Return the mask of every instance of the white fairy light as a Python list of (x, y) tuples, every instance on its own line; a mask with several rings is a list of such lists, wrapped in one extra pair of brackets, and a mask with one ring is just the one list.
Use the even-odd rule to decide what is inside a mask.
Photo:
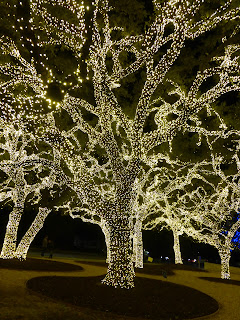
[(18, 245), (16, 250), (13, 256), (19, 259), (26, 259), (29, 248), (31, 243), (39, 231), (43, 226), (45, 220), (51, 210), (47, 208), (41, 208), (40, 206), (38, 213), (35, 218), (33, 222), (23, 237)]
[[(233, 216), (239, 214), (240, 202), (240, 196), (238, 183), (239, 179), (239, 169), (228, 175), (220, 168), (224, 158), (212, 154), (212, 162), (200, 162), (194, 165), (189, 163), (175, 163), (171, 161), (171, 167), (156, 168), (157, 175), (152, 183), (148, 185), (146, 195), (143, 203), (139, 207), (145, 206), (145, 211), (143, 221), (143, 228), (149, 230), (156, 228), (168, 228), (172, 230), (174, 234), (174, 241), (175, 263), (181, 263), (181, 256), (178, 237), (184, 233), (198, 241), (214, 246), (218, 251), (221, 261), (221, 279), (230, 279), (229, 263), (234, 244), (232, 240), (237, 230), (240, 229), (240, 219)], [(237, 161), (236, 152), (232, 158)]]
[[(168, 73), (179, 56), (186, 41), (194, 39), (217, 26), (222, 21), (230, 21), (238, 17), (237, 9), (231, 9), (231, 0), (218, 8), (210, 17), (197, 21), (197, 13), (204, 1), (167, 1), (163, 6), (160, 1), (154, 0), (156, 15), (146, 32), (140, 35), (123, 36), (121, 40), (114, 40), (109, 15), (110, 8), (107, 0), (93, 1), (92, 36), (88, 57), (85, 62), (87, 65), (88, 81), (92, 81), (95, 103), (93, 104), (71, 95), (72, 81), (59, 81), (63, 98), (60, 102), (47, 96), (48, 85), (54, 81), (54, 72), (49, 68), (46, 57), (40, 51), (38, 64), (33, 59), (31, 64), (22, 58), (20, 49), (16, 48), (13, 52), (20, 65), (17, 69), (8, 64), (1, 66), (1, 73), (13, 78), (10, 82), (2, 82), (0, 89), (6, 100), (0, 104), (5, 119), (18, 119), (14, 102), (18, 102), (21, 110), (20, 115), (27, 115), (31, 111), (30, 119), (36, 115), (33, 111), (36, 100), (47, 105), (52, 111), (41, 117), (41, 123), (45, 123), (45, 127), (38, 128), (37, 132), (45, 142), (51, 146), (58, 166), (64, 164), (70, 173), (65, 175), (66, 183), (77, 195), (81, 206), (88, 211), (89, 217), (79, 214), (83, 220), (100, 224), (106, 236), (108, 251), (108, 273), (102, 282), (112, 287), (130, 288), (134, 287), (134, 265), (141, 266), (140, 253), (142, 249), (141, 228), (143, 214), (136, 212), (136, 201), (142, 181), (148, 173), (146, 165), (153, 169), (165, 155), (158, 153), (149, 156), (150, 151), (165, 142), (170, 144), (179, 130), (187, 130), (197, 133), (201, 136), (219, 137), (224, 130), (210, 131), (202, 127), (197, 115), (201, 110), (206, 109), (208, 113), (217, 115), (222, 126), (224, 122), (211, 106), (222, 94), (240, 89), (238, 60), (233, 57), (236, 52), (227, 46), (222, 60), (216, 60), (217, 67), (212, 67), (198, 72), (188, 92), (183, 89), (171, 79), (167, 79)], [(58, 1), (42, 0), (30, 0), (32, 31), (36, 33), (36, 45), (39, 51), (46, 45), (61, 45), (70, 49), (79, 63), (74, 73), (78, 83), (72, 89), (79, 89), (85, 81), (81, 76), (80, 63), (82, 59), (81, 50), (85, 42), (87, 29), (84, 20), (85, 5), (74, 0)], [(125, 78), (139, 71), (142, 67), (146, 67), (146, 79), (138, 101), (134, 119), (126, 116), (115, 93), (121, 88)], [(162, 97), (154, 97), (158, 87), (168, 81), (174, 89), (170, 93), (178, 96), (177, 101), (171, 104)], [(64, 109), (72, 119), (73, 123), (71, 129), (60, 130), (55, 122), (55, 116), (59, 109)], [(26, 82), (26, 78), (34, 92), (31, 98), (25, 91), (17, 98), (11, 94), (11, 89), (18, 83)], [(219, 75), (219, 82), (202, 95), (199, 90), (202, 83), (213, 75)], [(73, 21), (67, 21), (53, 15), (55, 5), (70, 11), (74, 17)], [(154, 120), (157, 129), (151, 132), (144, 132), (144, 125), (152, 110), (157, 111)], [(125, 66), (121, 62), (120, 55), (127, 52), (134, 56), (134, 61)], [(83, 110), (91, 114), (96, 120), (95, 126), (86, 120)], [(169, 46), (165, 54), (155, 61), (158, 52), (165, 45)], [(88, 137), (84, 147), (77, 136), (79, 132)], [(112, 71), (108, 72), (107, 59), (110, 52), (112, 59)], [(42, 80), (38, 65), (45, 71), (48, 79)], [(168, 35), (164, 34), (169, 23), (173, 26), (173, 31)], [(170, 114), (176, 114), (176, 120), (167, 120)], [(4, 43), (7, 49), (9, 41), (5, 38)], [(26, 104), (29, 110), (23, 109)], [(12, 43), (12, 49), (17, 45)], [(102, 150), (97, 155), (98, 148)]]
[[(41, 46), (45, 44), (52, 43), (56, 45), (59, 44), (64, 43), (71, 48), (73, 48), (76, 53), (80, 54), (81, 49), (84, 43), (84, 39), (85, 25), (84, 19), (85, 7), (79, 4), (74, 0), (58, 0), (54, 1), (48, 0), (42, 0), (38, 1), (34, 0), (30, 0), (30, 5), (32, 17), (32, 27), (38, 29), (39, 27), (46, 32), (47, 36), (47, 40), (40, 40), (41, 38), (39, 35), (39, 45)], [(59, 6), (64, 8), (72, 12), (76, 16), (77, 20), (77, 24), (74, 24), (62, 19), (59, 19), (54, 16), (47, 10), (47, 6), (51, 6), (53, 8)]]
[[(52, 188), (55, 183), (57, 173), (54, 162), (40, 157), (36, 154), (29, 154), (27, 150), (31, 144), (36, 142), (34, 136), (24, 131), (24, 128), (16, 128), (16, 125), (9, 125), (1, 119), (0, 124), (0, 136), (1, 140), (0, 147), (2, 151), (0, 155), (6, 160), (1, 160), (0, 165), (0, 170), (5, 173), (6, 177), (0, 184), (0, 202), (10, 201), (13, 205), (12, 213), (10, 213), (3, 244), (1, 252), (1, 258), (7, 259), (16, 257), (20, 259), (26, 259), (27, 252), (32, 241), (38, 232), (42, 227), (45, 219), (50, 211), (48, 208), (39, 208), (39, 211), (32, 224), (17, 246), (17, 237), (19, 224), (23, 214), (27, 198), (32, 199), (31, 201), (36, 204), (41, 200), (41, 190), (48, 188)], [(27, 181), (27, 176), (30, 172), (34, 173), (38, 179), (40, 181), (32, 184)], [(51, 171), (47, 177), (42, 177), (37, 174), (42, 172), (42, 166), (48, 167)]]
[[(145, 191), (141, 193), (144, 202), (140, 205), (138, 210), (143, 206), (145, 206), (142, 221), (143, 219), (143, 229), (150, 230), (156, 228), (160, 229), (167, 228), (173, 232), (174, 243), (175, 263), (178, 264), (182, 264), (179, 236), (185, 233), (185, 229), (192, 229), (188, 213), (182, 214), (179, 209), (182, 203), (189, 195), (186, 190), (192, 184), (192, 179), (204, 179), (198, 172), (199, 168), (208, 165), (204, 162), (195, 164), (187, 163), (182, 163), (178, 161), (173, 161), (166, 157), (166, 166), (161, 168), (155, 167), (154, 170), (155, 172), (154, 179), (151, 184), (147, 179), (146, 182), (147, 186)], [(179, 193), (184, 195), (178, 196)]]
[[(198, 224), (200, 230), (196, 230), (194, 237), (198, 239), (199, 241), (207, 243), (215, 247), (218, 251), (221, 261), (221, 279), (230, 279), (229, 263), (231, 256), (231, 252), (234, 248), (234, 244), (232, 240), (237, 230), (240, 229), (240, 219), (235, 217), (234, 216), (239, 214), (240, 202), (240, 197), (238, 181), (239, 179), (239, 171), (232, 172), (231, 174), (227, 174), (221, 169), (221, 165), (223, 162), (223, 158), (212, 154), (212, 166), (213, 168), (212, 175), (221, 179), (219, 183), (212, 189), (210, 194), (197, 192), (193, 195), (191, 199), (194, 205), (189, 216)], [(237, 161), (237, 157), (233, 156), (232, 159)], [(235, 150), (236, 154), (239, 150)]]

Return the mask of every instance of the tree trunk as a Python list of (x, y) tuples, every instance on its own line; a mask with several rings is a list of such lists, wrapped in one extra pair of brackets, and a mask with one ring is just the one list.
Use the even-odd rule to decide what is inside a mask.
[(175, 264), (183, 264), (181, 255), (180, 246), (179, 235), (174, 229), (173, 231), (174, 243), (173, 250), (174, 248), (175, 260)]
[(230, 280), (230, 271), (229, 264), (231, 256), (231, 252), (230, 252), (229, 248), (225, 248), (227, 249), (223, 249), (219, 250), (219, 254), (221, 261), (221, 279), (225, 279)]
[(100, 225), (101, 227), (105, 237), (106, 249), (107, 250), (106, 263), (110, 263), (111, 258), (109, 257), (111, 256), (110, 253), (110, 235), (108, 224), (104, 223), (103, 223)]
[(4, 241), (0, 257), (4, 259), (9, 259), (14, 258), (16, 248), (17, 238), (17, 234), (19, 225), (23, 211), (23, 207), (19, 206), (15, 206), (12, 212), (10, 213), (5, 235)]
[(46, 208), (39, 208), (39, 211), (33, 222), (23, 237), (19, 244), (15, 253), (15, 257), (19, 259), (26, 259), (27, 253), (32, 242), (35, 237), (39, 231), (43, 226), (45, 220), (51, 210), (50, 210)]
[(133, 259), (136, 268), (143, 268), (143, 249), (142, 230), (142, 222), (137, 220), (134, 227), (133, 242)]
[(110, 227), (110, 260), (107, 273), (105, 277), (101, 282), (109, 286), (124, 288), (128, 289), (134, 287), (134, 279), (135, 275), (134, 270), (132, 258), (132, 254), (131, 235), (129, 229), (121, 229), (116, 227)]

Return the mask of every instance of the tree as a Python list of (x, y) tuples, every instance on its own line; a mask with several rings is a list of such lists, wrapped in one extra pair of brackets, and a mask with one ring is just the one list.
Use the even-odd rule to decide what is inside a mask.
[[(191, 196), (192, 207), (189, 216), (195, 223), (196, 230), (197, 232), (193, 236), (200, 241), (207, 243), (215, 247), (218, 251), (221, 261), (221, 279), (230, 279), (229, 263), (231, 256), (231, 252), (236, 248), (236, 244), (233, 240), (240, 228), (239, 213), (240, 204), (239, 181), (239, 160), (238, 156), (239, 144), (239, 136), (233, 135), (233, 142), (224, 155), (216, 154), (213, 150), (212, 157), (212, 176), (214, 176), (214, 182), (211, 183), (211, 188), (205, 188), (202, 184)], [(230, 161), (228, 158), (230, 154)]]
[[(49, 209), (52, 205), (44, 199), (45, 203), (43, 203), (42, 192), (48, 189), (51, 196), (57, 192), (53, 187), (58, 179), (58, 185), (64, 185), (64, 176), (59, 169), (59, 160), (46, 143), (36, 140), (36, 126), (40, 130), (40, 121), (51, 108), (51, 100), (47, 93), (49, 80), (49, 76), (54, 77), (51, 71), (44, 65), (45, 53), (49, 48), (43, 47), (35, 40), (40, 38), (30, 26), (30, 19), (29, 2), (22, 2), (14, 1), (10, 3), (3, 1), (1, 5), (1, 12), (9, 17), (10, 23), (5, 24), (1, 16), (1, 36), (0, 40), (1, 46), (1, 63), (0, 67), (1, 79), (0, 87), (1, 137), (1, 161), (0, 165), (1, 173), (1, 202), (10, 201), (13, 207), (7, 226), (1, 256), (3, 258), (11, 258), (16, 257), (25, 259), (30, 245), (33, 239), (42, 226), (45, 219), (51, 210)], [(18, 228), (26, 203), (39, 204), (39, 211), (33, 222), (20, 242), (17, 247), (17, 236)], [(66, 43), (73, 46), (73, 41), (68, 42), (67, 32), (75, 32), (75, 42), (79, 40), (77, 35), (81, 27), (74, 28), (69, 25), (70, 29), (64, 31)], [(47, 29), (53, 35), (52, 44), (57, 45), (57, 36), (61, 36), (60, 29)], [(32, 16), (38, 7), (31, 4)], [(83, 11), (81, 7), (75, 5), (78, 14)], [(83, 25), (80, 18), (79, 26)]]
[(174, 238), (175, 263), (181, 263), (181, 255), (178, 236), (183, 233), (197, 241), (212, 245), (217, 249), (221, 260), (221, 279), (230, 279), (229, 263), (232, 250), (237, 247), (236, 234), (240, 228), (239, 213), (239, 172), (238, 149), (239, 137), (233, 134), (231, 146), (228, 151), (225, 151), (225, 157), (215, 154), (213, 148), (212, 153), (212, 162), (183, 163), (179, 162), (174, 164), (171, 160), (171, 168), (166, 166), (156, 169), (157, 173), (154, 175), (154, 179), (148, 179), (148, 183), (144, 192), (145, 196), (143, 203), (145, 203), (145, 212), (143, 220), (143, 228), (148, 229), (168, 227), (175, 233)]
[[(48, 123), (37, 130), (37, 134), (48, 143), (61, 160), (60, 164), (66, 176), (67, 183), (76, 193), (82, 206), (88, 209), (90, 220), (97, 216), (109, 232), (109, 246), (110, 258), (107, 274), (103, 280), (105, 284), (116, 287), (129, 288), (134, 287), (134, 272), (132, 254), (132, 237), (133, 231), (139, 220), (133, 208), (137, 195), (138, 183), (158, 161), (164, 157), (164, 147), (172, 142), (181, 130), (193, 132), (201, 136), (217, 137), (226, 129), (223, 118), (214, 108), (214, 103), (227, 92), (239, 90), (239, 77), (238, 50), (235, 20), (239, 11), (234, 0), (228, 1), (223, 5), (214, 2), (214, 10), (208, 7), (207, 1), (153, 1), (154, 12), (141, 32), (133, 34), (139, 26), (129, 34), (120, 26), (115, 25), (110, 4), (107, 0), (97, 0), (93, 2), (92, 22), (87, 42), (85, 36), (86, 26), (83, 19), (84, 7), (73, 0), (53, 2), (49, 0), (40, 1), (30, 0), (29, 8), (31, 35), (28, 42), (36, 49), (26, 49), (27, 53), (20, 50), (18, 56), (14, 53), (14, 61), (8, 62), (1, 69), (4, 76), (14, 77), (16, 58), (23, 64), (21, 55), (25, 54), (37, 72), (30, 87), (43, 88), (42, 92), (38, 94), (38, 100), (53, 110), (47, 110), (41, 124)], [(218, 27), (228, 29), (224, 37), (220, 36), (209, 56), (197, 71), (190, 70), (192, 74), (187, 83), (183, 83), (173, 70), (178, 70), (178, 62), (182, 54), (187, 55), (184, 49), (196, 44), (198, 38), (204, 41), (204, 34), (219, 31)], [(205, 129), (200, 120), (200, 113), (204, 110), (215, 116), (217, 125), (213, 130)], [(4, 96), (10, 90), (9, 81), (2, 86)], [(70, 56), (73, 61), (67, 66), (59, 62)], [(62, 53), (62, 57), (55, 68), (52, 60), (52, 56), (61, 57)], [(205, 82), (213, 77), (216, 82), (204, 86)], [(18, 67), (19, 75), (25, 74), (27, 70)], [(10, 41), (8, 37), (4, 42), (5, 47), (9, 47)], [(31, 93), (31, 101), (36, 102), (36, 94)], [(26, 37), (22, 36), (21, 41), (25, 46)], [(19, 45), (14, 35), (14, 46)], [(32, 56), (40, 58), (38, 63)], [(231, 27), (225, 23), (232, 21)]]
[[(144, 206), (144, 211), (142, 217), (143, 225), (143, 229), (149, 230), (156, 229), (160, 231), (164, 228), (170, 229), (173, 234), (173, 248), (175, 256), (175, 264), (183, 264), (181, 254), (179, 237), (184, 234), (194, 237), (196, 232), (191, 220), (192, 215), (189, 211), (193, 210), (194, 211), (189, 200), (190, 195), (195, 192), (199, 185), (209, 184), (209, 183), (201, 172), (212, 174), (209, 168), (209, 163), (205, 160), (194, 163), (190, 162), (174, 161), (168, 157), (166, 157), (165, 161), (158, 167), (154, 169), (154, 173), (147, 179), (144, 187), (141, 193), (142, 203), (139, 207)], [(184, 206), (185, 210), (181, 210)]]
[[(34, 238), (43, 225), (44, 221), (51, 210), (46, 207), (41, 207), (41, 192), (45, 189), (51, 190), (56, 183), (57, 174), (56, 170), (56, 166), (53, 161), (49, 161), (44, 157), (45, 151), (37, 152), (37, 142), (33, 135), (25, 132), (23, 128), (10, 125), (1, 120), (0, 125), (0, 137), (1, 141), (0, 146), (0, 169), (1, 177), (0, 202), (3, 203), (9, 202), (13, 208), (8, 221), (3, 245), (1, 253), (1, 258), (11, 258), (16, 257), (20, 259), (25, 259), (31, 243)], [(35, 204), (39, 204), (39, 211), (32, 223), (17, 246), (17, 237), (19, 224), (27, 203)]]

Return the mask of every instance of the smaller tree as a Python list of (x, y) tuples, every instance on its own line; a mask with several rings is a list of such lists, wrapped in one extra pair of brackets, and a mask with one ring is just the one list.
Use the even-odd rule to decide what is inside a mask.
[(156, 229), (161, 230), (164, 228), (170, 229), (173, 234), (173, 248), (175, 256), (175, 264), (183, 264), (182, 260), (179, 237), (184, 234), (188, 234), (189, 235), (193, 233), (193, 227), (191, 224), (190, 213), (186, 210), (181, 212), (180, 207), (188, 203), (189, 195), (194, 189), (194, 185), (193, 181), (202, 183), (207, 181), (200, 173), (200, 168), (202, 169), (208, 166), (208, 162), (204, 161), (194, 163), (184, 163), (178, 160), (174, 161), (167, 157), (162, 167), (155, 168), (155, 175), (149, 180), (144, 189), (146, 196), (142, 195), (144, 200), (146, 210), (143, 216), (143, 229), (148, 230)]
[[(208, 173), (208, 184), (198, 184), (198, 187), (188, 195), (188, 202), (182, 204), (179, 208), (181, 214), (187, 214), (192, 225), (192, 229), (186, 229), (186, 233), (197, 240), (214, 246), (218, 251), (221, 261), (221, 279), (230, 279), (229, 263), (232, 250), (236, 247), (233, 240), (240, 226), (239, 212), (240, 204), (239, 181), (239, 170), (238, 149), (239, 139), (237, 141), (232, 140), (231, 148), (229, 148), (230, 152), (231, 161), (228, 160), (229, 152), (225, 151), (225, 154), (220, 156), (212, 151), (212, 171)], [(234, 133), (232, 137), (237, 137)]]
[[(55, 162), (45, 158), (52, 152), (40, 151), (41, 145), (37, 146), (37, 142), (33, 134), (25, 132), (23, 126), (9, 125), (7, 122), (1, 121), (0, 133), (1, 139), (0, 147), (1, 151), (0, 156), (0, 170), (2, 179), (0, 193), (0, 200), (3, 204), (7, 201), (10, 202), (13, 208), (9, 216), (4, 240), (1, 252), (1, 258), (11, 258), (15, 257), (25, 259), (27, 252), (32, 241), (38, 232), (42, 227), (45, 220), (51, 210), (43, 205), (39, 207), (38, 212), (33, 222), (17, 246), (17, 242), (18, 228), (27, 203), (34, 204), (40, 203), (42, 190), (47, 189), (50, 191), (57, 182), (58, 173)], [(60, 179), (60, 184), (63, 182)]]
[(214, 246), (218, 251), (221, 261), (221, 279), (230, 279), (229, 261), (231, 257), (231, 253), (234, 248), (234, 244), (232, 241), (236, 232), (240, 227), (240, 221), (236, 218), (240, 206), (239, 199), (228, 199), (234, 197), (228, 187), (222, 188), (220, 186), (216, 189), (215, 193), (210, 196), (205, 194), (203, 197), (200, 193), (194, 195), (194, 202), (197, 207), (197, 213), (196, 210), (191, 213), (191, 216), (197, 226), (196, 233), (194, 234), (194, 238), (201, 242)]

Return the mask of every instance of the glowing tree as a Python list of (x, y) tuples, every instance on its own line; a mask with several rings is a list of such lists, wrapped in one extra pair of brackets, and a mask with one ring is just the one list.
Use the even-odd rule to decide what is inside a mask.
[[(110, 261), (107, 274), (103, 282), (109, 285), (125, 287), (131, 287), (134, 275), (131, 254), (131, 237), (133, 225), (133, 205), (136, 194), (137, 176), (145, 174), (140, 161), (148, 162), (147, 156), (148, 152), (160, 144), (171, 140), (180, 128), (184, 125), (193, 131), (198, 131), (203, 134), (207, 133), (200, 125), (196, 115), (201, 110), (206, 107), (210, 114), (212, 110), (210, 105), (222, 94), (239, 88), (238, 78), (234, 76), (238, 69), (237, 60), (230, 57), (238, 50), (237, 46), (228, 46), (217, 67), (211, 67), (198, 73), (187, 94), (171, 80), (167, 82), (171, 84), (171, 93), (178, 96), (177, 102), (171, 104), (164, 101), (163, 97), (153, 100), (158, 87), (164, 80), (166, 74), (180, 53), (180, 49), (183, 45), (181, 37), (186, 38), (181, 33), (179, 21), (175, 21), (175, 10), (179, 10), (184, 18), (184, 8), (180, 6), (176, 9), (174, 3), (168, 3), (165, 8), (160, 7), (164, 13), (171, 16), (171, 20), (176, 27), (170, 35), (165, 37), (163, 33), (156, 31), (160, 22), (163, 26), (162, 18), (164, 14), (158, 16), (143, 38), (139, 37), (127, 37), (118, 41), (112, 40), (108, 14), (108, 4), (97, 2), (93, 20), (93, 44), (91, 48), (88, 63), (88, 67), (92, 75), (95, 103), (91, 104), (82, 99), (67, 94), (61, 105), (72, 118), (75, 123), (75, 130), (79, 129), (88, 134), (90, 149), (95, 150), (98, 144), (103, 149), (102, 154), (107, 159), (106, 163), (111, 167), (114, 184), (111, 202), (98, 193), (98, 209), (95, 209), (96, 201), (89, 193), (90, 187), (86, 187), (83, 196), (93, 212), (108, 222), (110, 235)], [(146, 64), (146, 77), (133, 120), (128, 118), (122, 110), (117, 98), (117, 90), (121, 88), (125, 78), (136, 72)], [(219, 76), (219, 81), (215, 86), (199, 96), (200, 87), (205, 80), (215, 74)], [(156, 113), (154, 118), (157, 129), (151, 132), (143, 132), (145, 121), (152, 112)], [(129, 51), (135, 55), (135, 61), (126, 66), (122, 65), (120, 58), (123, 51)], [(154, 64), (154, 58), (160, 47), (170, 40), (171, 44), (166, 54)], [(89, 175), (85, 177), (91, 182), (91, 190), (98, 190), (94, 185), (94, 170), (86, 170), (86, 165), (82, 163), (82, 167)], [(229, 65), (233, 65), (231, 83), (224, 76)], [(195, 33), (189, 32), (190, 38), (198, 35), (214, 25), (202, 29), (202, 24), (199, 24), (199, 30)], [(95, 115), (95, 124), (89, 124), (85, 113)], [(112, 68), (110, 74), (107, 60), (110, 54), (112, 61)], [(162, 158), (161, 153), (152, 157), (156, 161)], [(174, 119), (168, 121), (168, 115), (175, 115)], [(191, 126), (186, 125), (189, 119), (193, 122)], [(184, 26), (188, 30), (189, 19)], [(98, 20), (102, 13), (101, 26)], [(76, 165), (73, 165), (72, 171), (76, 171)], [(223, 125), (223, 121), (219, 121), (219, 125)], [(141, 50), (137, 49), (141, 43)], [(217, 129), (214, 134), (218, 134)], [(198, 24), (193, 27), (197, 28)]]
[[(95, 0), (89, 12), (93, 12), (88, 41), (85, 42), (86, 26), (83, 19), (84, 7), (73, 0), (64, 1), (32, 0), (28, 2), (30, 18), (27, 25), (31, 36), (27, 37), (23, 32), (17, 45), (23, 44), (28, 54), (25, 60), (36, 68), (37, 74), (33, 81), (36, 86), (44, 89), (38, 96), (38, 105), (45, 106), (49, 109), (42, 121), (46, 126), (35, 132), (48, 143), (61, 160), (60, 164), (68, 178), (68, 184), (77, 194), (81, 206), (87, 209), (90, 214), (88, 219), (94, 221), (94, 216), (107, 227), (109, 243), (109, 261), (107, 274), (103, 280), (105, 284), (116, 287), (129, 288), (134, 287), (134, 273), (132, 253), (132, 237), (140, 239), (141, 227), (140, 218), (133, 209), (141, 180), (152, 166), (156, 166), (164, 155), (158, 147), (171, 142), (181, 129), (195, 132), (200, 136), (219, 136), (225, 130), (224, 121), (214, 108), (214, 104), (219, 97), (228, 92), (239, 90), (239, 67), (237, 55), (240, 46), (235, 44), (237, 29), (234, 19), (238, 19), (238, 9), (234, 0), (228, 1), (222, 6), (215, 2), (216, 7), (212, 10), (205, 1), (153, 1), (154, 11), (148, 22), (146, 28), (134, 34), (133, 30), (124, 30), (124, 26), (115, 24), (112, 13), (111, 3), (106, 0)], [(203, 64), (193, 72), (188, 84), (182, 82), (172, 70), (178, 67), (178, 59), (187, 54), (183, 46), (195, 45), (198, 37), (204, 42), (203, 35), (220, 27), (222, 22), (227, 31), (219, 37), (221, 45), (216, 42), (213, 50)], [(199, 112), (207, 109), (207, 115), (216, 117), (219, 126), (211, 131), (205, 129), (201, 124)], [(1, 69), (4, 75), (14, 78), (18, 75), (24, 80), (25, 68), (11, 67), (16, 62), (16, 58)], [(71, 57), (69, 65), (55, 67), (52, 59), (63, 53), (64, 58)], [(212, 76), (216, 77), (215, 83), (202, 90), (203, 84)], [(26, 92), (25, 97), (31, 95), (32, 109), (37, 103), (35, 94)], [(1, 94), (6, 97), (10, 87), (6, 81)], [(18, 32), (23, 23), (21, 19), (14, 27)], [(22, 56), (26, 53), (19, 50), (18, 60), (23, 63)], [(60, 8), (66, 9), (62, 17)], [(2, 105), (6, 106), (7, 97)], [(226, 22), (234, 22), (226, 26)]]
[(25, 259), (29, 248), (32, 241), (38, 232), (42, 227), (45, 220), (51, 210), (45, 207), (39, 207), (38, 213), (30, 226), (17, 246), (17, 237), (19, 224), (27, 203), (35, 204), (40, 203), (42, 190), (47, 189), (52, 189), (58, 176), (56, 169), (55, 161), (50, 161), (44, 158), (44, 151), (37, 154), (36, 149), (36, 142), (33, 135), (25, 132), (23, 128), (17, 128), (1, 121), (0, 136), (1, 140), (0, 147), (1, 152), (0, 157), (1, 182), (0, 187), (0, 202), (4, 204), (8, 202), (13, 208), (8, 221), (3, 245), (1, 253), (1, 258), (11, 258), (16, 257), (21, 259)]
[(204, 183), (208, 183), (202, 172), (207, 173), (211, 175), (211, 171), (209, 171), (209, 163), (206, 161), (200, 161), (196, 163), (189, 163), (178, 161), (180, 160), (174, 161), (167, 156), (165, 160), (159, 167), (154, 168), (154, 175), (147, 180), (140, 194), (142, 198), (142, 203), (139, 208), (144, 207), (144, 211), (142, 217), (143, 229), (149, 230), (156, 229), (160, 231), (164, 228), (170, 229), (173, 234), (173, 248), (175, 256), (175, 264), (183, 264), (182, 260), (179, 239), (180, 235), (186, 234), (189, 236), (194, 236), (196, 232), (191, 222), (191, 206), (184, 210), (180, 210), (184, 205), (184, 209), (189, 202), (189, 198), (194, 191), (195, 193), (195, 187)]
[[(213, 144), (218, 144), (218, 149), (221, 145), (222, 151), (226, 144), (229, 146), (225, 151), (224, 156), (220, 156), (212, 150), (212, 162), (201, 161), (196, 164), (183, 164), (179, 166), (172, 164), (172, 170), (166, 167), (157, 169), (158, 174), (154, 176), (154, 180), (146, 188), (148, 197), (147, 201), (148, 205), (143, 222), (143, 228), (150, 229), (162, 227), (169, 227), (179, 234), (185, 234), (197, 241), (212, 245), (217, 249), (221, 260), (221, 279), (230, 279), (229, 263), (232, 250), (238, 246), (234, 240), (238, 231), (240, 228), (239, 213), (240, 200), (239, 195), (239, 160), (238, 156), (239, 146), (239, 137), (234, 129), (231, 134), (228, 134), (226, 139), (219, 138), (220, 142), (216, 140)], [(180, 250), (178, 240), (174, 244), (175, 258), (180, 256)]]
[(212, 245), (218, 250), (221, 261), (221, 279), (230, 279), (229, 263), (232, 251), (237, 245), (235, 241), (236, 235), (240, 228), (239, 213), (240, 200), (239, 195), (239, 160), (238, 156), (239, 144), (239, 139), (234, 131), (230, 145), (229, 152), (225, 152), (225, 157), (212, 154), (212, 163), (204, 161), (196, 164), (178, 163), (171, 162), (172, 169), (165, 167), (156, 169), (157, 173), (152, 180), (150, 178), (146, 189), (144, 202), (146, 202), (145, 209), (146, 210), (143, 221), (143, 228), (148, 229), (168, 227), (175, 233), (174, 240), (175, 263), (181, 263), (181, 255), (178, 238), (180, 234), (185, 234), (200, 242)]
[[(1, 79), (0, 85), (1, 147), (0, 167), (1, 171), (1, 202), (10, 202), (13, 207), (7, 226), (1, 256), (3, 258), (25, 258), (29, 247), (33, 239), (42, 226), (51, 209), (40, 206), (41, 200), (41, 192), (45, 189), (50, 189), (51, 193), (57, 177), (59, 184), (64, 184), (64, 173), (60, 173), (57, 156), (46, 144), (40, 143), (35, 138), (36, 128), (40, 126), (41, 121), (52, 107), (48, 92), (49, 78), (55, 78), (51, 71), (44, 63), (48, 58), (45, 51), (50, 49), (43, 47), (44, 39), (40, 45), (39, 36), (34, 31), (33, 21), (29, 17), (29, 12), (37, 18), (38, 10), (36, 3), (12, 1), (11, 3), (1, 3), (1, 10), (8, 11), (9, 23), (3, 24), (1, 19), (1, 35), (0, 39), (1, 47), (0, 57), (1, 63), (0, 67)], [(59, 38), (70, 46), (81, 48), (81, 38), (84, 31), (82, 17), (84, 11), (82, 6), (73, 3), (72, 12), (77, 15), (78, 21), (77, 26), (70, 25), (67, 21), (59, 20), (61, 28), (45, 28), (38, 25), (38, 29), (47, 31), (47, 35), (52, 35), (52, 47), (60, 43)], [(39, 203), (39, 211), (32, 224), (16, 248), (18, 227), (26, 204), (30, 199), (32, 203)], [(74, 34), (74, 40), (68, 37), (67, 32)], [(69, 2), (61, 3), (63, 7), (68, 8)], [(51, 21), (51, 16), (46, 15), (43, 19)], [(46, 33), (42, 33), (48, 43)], [(61, 32), (64, 27), (64, 36)], [(56, 0), (54, 9), (58, 4)]]
[[(198, 212), (199, 216), (194, 218), (196, 231), (193, 237), (199, 241), (212, 245), (217, 249), (221, 260), (221, 279), (230, 279), (229, 263), (231, 255), (231, 251), (236, 247), (232, 241), (236, 233), (240, 226), (240, 222), (236, 218), (239, 208), (239, 200), (231, 201), (227, 197), (234, 197), (229, 194), (228, 188), (221, 188), (219, 187), (213, 195), (208, 198), (205, 194), (204, 198), (198, 195), (198, 202), (195, 198), (195, 204), (198, 204), (199, 208)], [(194, 210), (191, 214), (195, 214)], [(186, 232), (188, 235), (188, 230)]]
[(239, 144), (239, 137), (237, 141), (237, 149), (231, 146), (230, 151), (237, 151), (233, 153), (230, 161), (222, 156), (213, 155), (213, 172), (218, 179), (212, 184), (212, 188), (207, 190), (202, 186), (192, 195), (191, 199), (192, 203), (191, 212), (188, 216), (195, 222), (196, 232), (195, 236), (198, 240), (209, 244), (215, 247), (218, 251), (221, 261), (221, 279), (230, 279), (229, 261), (230, 261), (232, 251), (236, 246), (235, 242), (233, 241), (240, 227), (239, 214), (240, 203), (239, 182), (239, 160), (238, 156)]

